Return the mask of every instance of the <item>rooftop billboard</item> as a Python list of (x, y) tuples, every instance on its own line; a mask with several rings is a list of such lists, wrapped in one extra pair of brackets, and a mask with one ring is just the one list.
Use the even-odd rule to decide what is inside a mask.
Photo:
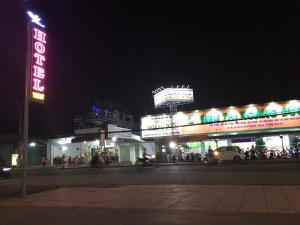
[(157, 108), (170, 105), (171, 104), (182, 104), (191, 103), (194, 101), (193, 94), (193, 89), (187, 88), (168, 88), (161, 90), (162, 91), (156, 93), (153, 97), (154, 97), (154, 107)]

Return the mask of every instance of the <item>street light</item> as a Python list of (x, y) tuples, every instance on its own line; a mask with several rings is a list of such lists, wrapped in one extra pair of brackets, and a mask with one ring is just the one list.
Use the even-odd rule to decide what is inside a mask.
[(31, 147), (35, 147), (37, 145), (35, 144), (37, 143), (33, 142), (28, 145)]

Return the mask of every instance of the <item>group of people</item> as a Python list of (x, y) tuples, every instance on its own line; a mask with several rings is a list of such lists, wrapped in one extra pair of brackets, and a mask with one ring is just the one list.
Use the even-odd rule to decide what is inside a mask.
[(190, 153), (182, 154), (184, 153), (179, 154), (181, 153), (173, 154), (167, 154), (167, 161), (170, 162), (176, 163), (177, 162), (182, 162), (186, 161), (190, 162), (197, 161), (201, 161), (202, 157), (200, 153), (188, 152)]
[(84, 156), (79, 157), (77, 156), (76, 156), (72, 158), (71, 156), (67, 156), (64, 154), (65, 155), (55, 157), (54, 159), (53, 157), (53, 163), (56, 164), (62, 164), (64, 168), (67, 167), (71, 167), (73, 165), (77, 165), (86, 163), (86, 160)]

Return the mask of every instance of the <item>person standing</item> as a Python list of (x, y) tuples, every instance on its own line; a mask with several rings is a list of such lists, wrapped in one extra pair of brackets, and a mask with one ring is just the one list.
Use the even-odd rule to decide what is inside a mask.
[(44, 169), (46, 165), (46, 161), (45, 157), (42, 157), (42, 166)]

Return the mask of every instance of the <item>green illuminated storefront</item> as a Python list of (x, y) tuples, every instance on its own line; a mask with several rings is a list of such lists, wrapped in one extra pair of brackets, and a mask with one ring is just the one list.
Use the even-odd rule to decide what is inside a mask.
[(178, 112), (173, 117), (173, 124), (175, 124), (175, 128), (171, 128), (171, 119), (168, 114), (150, 115), (141, 118), (142, 139), (147, 140), (154, 140), (161, 150), (167, 152), (169, 148), (168, 143), (172, 141), (176, 142), (179, 150), (198, 152), (204, 154), (210, 146), (213, 149), (221, 146), (236, 145), (245, 150), (255, 145), (258, 149), (264, 147), (281, 149), (292, 148), (296, 148), (299, 142), (300, 130), (300, 101), (294, 100), (285, 102), (273, 102), (265, 104), (252, 104), (244, 106), (232, 106), (224, 108), (217, 108), (205, 110), (198, 110), (186, 112)]

